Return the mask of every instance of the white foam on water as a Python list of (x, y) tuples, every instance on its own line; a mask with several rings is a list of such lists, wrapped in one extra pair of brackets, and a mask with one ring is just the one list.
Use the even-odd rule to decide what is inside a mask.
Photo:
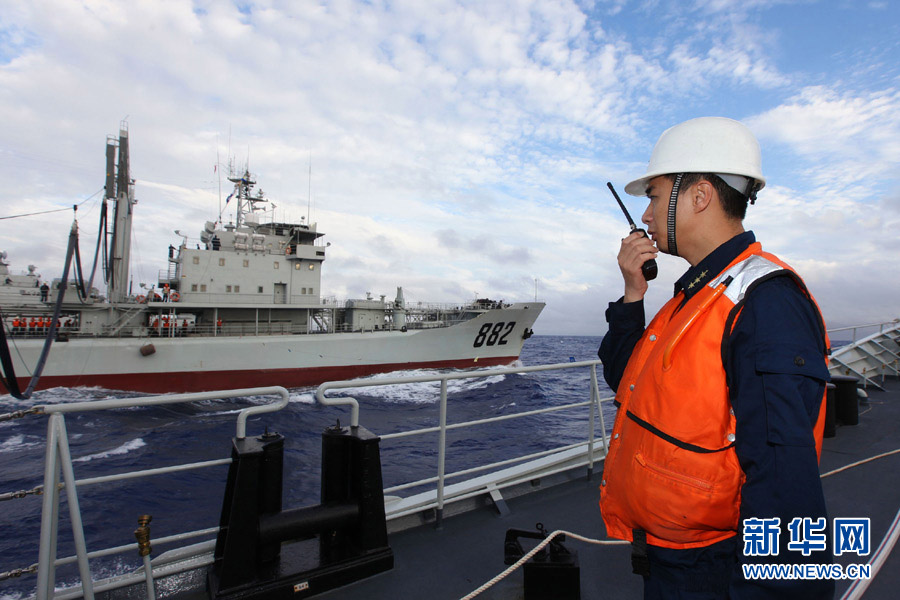
[[(140, 396), (136, 393), (111, 390), (99, 387), (76, 387), (72, 388), (58, 387), (39, 391), (34, 393), (31, 398), (24, 400), (18, 400), (9, 395), (0, 395), (0, 413), (27, 409), (37, 405), (50, 405), (101, 400), (107, 400)], [(0, 423), (1, 426), (10, 422)]]
[[(373, 387), (364, 386), (333, 391), (328, 395), (332, 397), (360, 395), (377, 398), (384, 401), (396, 403), (430, 404), (439, 402), (440, 396), (440, 381), (427, 381), (425, 382), (413, 382)], [(448, 380), (447, 385), (448, 394), (466, 393), (473, 390), (482, 389), (494, 384), (501, 382), (505, 379), (505, 374), (486, 377), (467, 379), (456, 379)], [(424, 369), (418, 369), (378, 374), (359, 379), (358, 381), (373, 382), (380, 380), (392, 378), (420, 376), (435, 376), (446, 374), (447, 371)]]
[(0, 443), (0, 454), (4, 453), (15, 452), (39, 447), (43, 447), (44, 443), (43, 438), (36, 436), (27, 436), (22, 434), (18, 434), (10, 437)]
[(308, 392), (306, 393), (294, 393), (290, 395), (289, 402), (293, 403), (308, 404), (316, 404), (315, 392)]
[[(371, 387), (365, 386), (333, 390), (328, 393), (328, 397), (333, 398), (358, 395), (394, 403), (430, 404), (438, 402), (440, 395), (440, 381), (431, 382), (414, 382), (384, 386)], [(481, 378), (448, 380), (448, 394), (461, 393), (484, 388), (504, 380), (504, 375)], [(420, 369), (416, 370), (403, 370), (372, 375), (353, 380), (363, 382), (376, 382), (382, 379), (418, 376), (436, 376), (447, 373), (448, 371), (429, 369)], [(292, 389), (289, 393), (289, 402), (293, 404), (313, 405), (317, 403), (314, 387)], [(263, 405), (272, 404), (279, 401), (280, 397), (276, 395), (266, 395), (234, 399), (246, 402), (251, 405)], [(219, 401), (204, 401), (200, 404), (214, 405)], [(219, 414), (231, 414), (241, 411), (238, 409), (224, 412)]]
[[(119, 557), (115, 559), (109, 564), (101, 564), (91, 563), (91, 570), (95, 585), (99, 581), (110, 578), (117, 577), (131, 573), (139, 572), (140, 567)], [(82, 586), (80, 578), (69, 577), (55, 586), (56, 592), (64, 592), (78, 588)], [(11, 596), (9, 600), (17, 600), (23, 596)], [(0, 597), (0, 600), (7, 600), (5, 597)]]
[(129, 441), (114, 449), (104, 452), (97, 453), (75, 459), (71, 462), (88, 462), (95, 459), (107, 458), (113, 456), (122, 455), (138, 449), (146, 445), (142, 438), (138, 438)]

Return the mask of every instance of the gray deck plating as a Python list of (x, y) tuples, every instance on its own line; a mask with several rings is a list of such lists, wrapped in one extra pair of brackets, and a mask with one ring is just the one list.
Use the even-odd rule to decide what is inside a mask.
[[(511, 513), (500, 517), (494, 509), (479, 510), (445, 519), (443, 528), (439, 530), (427, 526), (391, 534), (390, 542), (395, 554), (394, 570), (318, 596), (323, 599), (424, 598), (436, 600), (462, 597), (503, 570), (503, 544), (505, 532), (509, 528), (532, 529), (540, 521), (549, 530), (563, 529), (589, 537), (604, 538), (605, 532), (597, 505), (599, 477), (596, 473), (590, 482), (586, 477), (507, 501)], [(823, 483), (831, 517), (871, 517), (873, 553), (883, 538), (900, 505), (900, 453), (868, 463), (826, 478)], [(900, 383), (888, 380), (885, 392), (871, 391), (869, 401), (861, 404), (859, 425), (838, 427), (836, 436), (825, 440), (821, 463), (822, 473), (900, 447)], [(628, 546), (601, 547), (569, 539), (566, 547), (579, 553), (582, 598), (640, 598), (642, 587), (640, 577), (631, 574), (630, 557)], [(900, 582), (900, 553), (893, 552), (863, 597), (874, 600), (896, 598)], [(493, 600), (522, 598), (522, 571), (517, 571), (478, 597)], [(841, 564), (865, 562), (853, 554), (835, 558)], [(852, 582), (838, 581), (836, 597), (840, 597)]]

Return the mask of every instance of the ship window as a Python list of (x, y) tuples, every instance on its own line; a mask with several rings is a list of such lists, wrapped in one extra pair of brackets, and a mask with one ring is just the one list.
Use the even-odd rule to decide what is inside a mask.
[(243, 261), (243, 265), (245, 268), (249, 267), (249, 261), (248, 259), (244, 259)]
[(313, 288), (309, 288), (309, 294), (312, 295), (314, 293)]
[(310, 263), (308, 267), (310, 271), (316, 270), (315, 269), (315, 265), (314, 263)]
[(301, 294), (304, 295), (307, 293), (307, 288), (303, 287), (301, 291)]
[(232, 291), (232, 286), (230, 285), (226, 285), (226, 293), (231, 293)]
[(225, 266), (225, 258), (219, 258), (219, 266)]
[(298, 263), (295, 263), (295, 270), (297, 270), (301, 269), (301, 265), (302, 266), (300, 262), (296, 262)]
[(207, 291), (207, 287), (206, 284), (201, 284), (200, 286), (200, 290), (201, 292), (205, 292)]
[(193, 264), (199, 264), (199, 256), (193, 256), (192, 259)]
[(240, 287), (239, 285), (235, 285), (234, 288), (234, 292), (236, 293), (240, 293)]
[(280, 267), (280, 263), (277, 261), (273, 263), (273, 268), (275, 269), (279, 269)]
[(263, 286), (258, 286), (258, 293), (263, 293)]
[(198, 290), (198, 285), (196, 284), (192, 284), (191, 287), (191, 291), (193, 292), (197, 292)]

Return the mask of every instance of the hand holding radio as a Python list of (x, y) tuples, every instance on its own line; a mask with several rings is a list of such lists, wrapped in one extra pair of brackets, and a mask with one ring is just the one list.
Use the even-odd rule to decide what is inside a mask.
[[(631, 228), (631, 233), (639, 232), (644, 238), (648, 237), (645, 230), (637, 227), (617, 193), (609, 181), (607, 185), (623, 212)], [(641, 271), (645, 280), (648, 281), (655, 279), (658, 273), (658, 268), (655, 259), (651, 258), (644, 262), (641, 267)]]

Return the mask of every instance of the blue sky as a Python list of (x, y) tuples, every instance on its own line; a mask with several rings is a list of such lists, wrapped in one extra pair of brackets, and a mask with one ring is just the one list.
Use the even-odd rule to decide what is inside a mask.
[[(0, 216), (65, 207), (90, 197), (102, 187), (104, 140), (127, 117), (137, 191), (134, 281), (152, 283), (179, 228), (194, 238), (219, 209), (216, 155), (249, 164), (284, 219), (305, 217), (311, 188), (311, 217), (332, 243), (323, 274), (323, 292), (341, 298), (393, 293), (401, 284), (409, 301), (456, 302), (478, 296), (527, 301), (537, 295), (549, 304), (535, 331), (550, 334), (602, 334), (606, 303), (622, 295), (615, 255), (627, 226), (604, 186), (607, 180), (620, 187), (642, 173), (655, 140), (664, 129), (688, 118), (715, 114), (743, 120), (760, 139), (768, 184), (745, 221), (765, 246), (801, 270), (831, 326), (894, 319), (900, 281), (895, 275), (900, 214), (900, 7), (894, 2), (719, 0), (688, 2), (642, 1), (336, 2), (7, 1), (0, 15)], [(47, 278), (59, 275), (71, 213), (0, 220), (0, 249), (8, 251), (14, 272), (34, 263)], [(661, 305), (687, 264), (665, 256), (646, 302), (651, 312)], [(92, 199), (78, 210), (84, 249), (91, 248), (99, 209)], [(643, 211), (643, 199), (625, 199), (635, 217)]]

